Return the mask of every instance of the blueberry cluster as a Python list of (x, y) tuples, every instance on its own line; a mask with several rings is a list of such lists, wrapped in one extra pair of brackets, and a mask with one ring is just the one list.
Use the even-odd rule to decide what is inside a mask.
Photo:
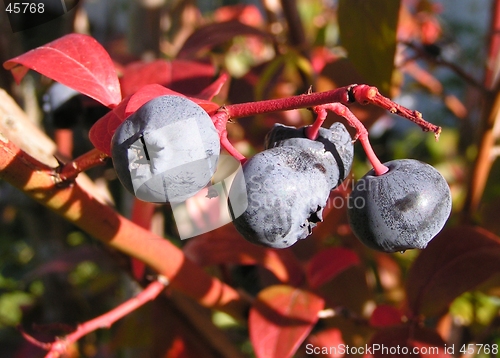
[[(233, 223), (242, 236), (251, 242), (273, 248), (286, 248), (309, 236), (316, 225), (323, 220), (323, 212), (331, 192), (343, 182), (351, 170), (354, 152), (352, 138), (343, 124), (335, 123), (329, 128), (320, 128), (315, 140), (309, 139), (307, 134), (310, 127), (298, 128), (276, 124), (265, 139), (265, 149), (248, 160), (237, 174), (229, 191), (227, 206)], [(167, 95), (151, 99), (122, 123), (113, 135), (111, 149), (115, 169), (122, 184), (140, 200), (158, 203), (180, 203), (191, 197), (210, 184), (217, 166), (220, 152), (220, 140), (211, 118), (199, 105), (184, 97)], [(415, 248), (422, 249), (444, 226), (451, 212), (451, 194), (447, 182), (433, 166), (414, 160), (392, 160), (384, 165), (389, 169), (386, 173), (377, 176), (373, 169), (359, 180), (349, 197), (347, 206), (349, 223), (355, 235), (368, 247), (385, 252), (395, 252)]]
[[(317, 140), (306, 139), (306, 127), (298, 128), (276, 125), (266, 138), (265, 150), (251, 158), (243, 167), (248, 201), (247, 210), (233, 221), (238, 231), (249, 241), (274, 248), (286, 248), (311, 234), (312, 230), (322, 219), (322, 213), (331, 191), (345, 179), (351, 168), (353, 157), (353, 147), (350, 135), (342, 124), (336, 122), (329, 129), (321, 128)], [(444, 226), (451, 212), (451, 194), (447, 182), (437, 170), (429, 165), (416, 160), (405, 159), (385, 163), (389, 170), (384, 174), (376, 176), (373, 169), (359, 180), (349, 197), (347, 206), (349, 223), (356, 237), (370, 248), (384, 252), (394, 252), (417, 248), (422, 249)]]
[(265, 150), (257, 154), (247, 161), (242, 168), (247, 190), (242, 193), (247, 196), (248, 206), (246, 210), (241, 216), (233, 218), (233, 222), (238, 231), (248, 240), (254, 243), (276, 248), (285, 248), (294, 244), (297, 240), (304, 239), (312, 233), (312, 229), (323, 219), (322, 214), (331, 190), (335, 188), (345, 179), (351, 168), (354, 150), (351, 137), (342, 123), (335, 123), (329, 129), (320, 128), (318, 138), (312, 141), (306, 137), (306, 127), (298, 128), (285, 126), (277, 124), (267, 136), (265, 144)]

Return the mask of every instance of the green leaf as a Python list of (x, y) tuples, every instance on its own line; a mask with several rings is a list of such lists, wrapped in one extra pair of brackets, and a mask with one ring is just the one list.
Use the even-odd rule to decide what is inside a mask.
[(339, 0), (338, 20), (341, 45), (347, 50), (349, 59), (353, 64), (359, 73), (369, 85), (376, 86), (385, 95), (389, 94), (390, 87), (393, 70), (396, 47), (396, 34), (400, 4), (400, 0), (380, 0), (376, 1), (356, 0)]
[(5, 293), (0, 296), (0, 327), (5, 326), (15, 326), (21, 322), (22, 316), (22, 307), (33, 304), (33, 297), (29, 294), (22, 291), (12, 291), (14, 292)]

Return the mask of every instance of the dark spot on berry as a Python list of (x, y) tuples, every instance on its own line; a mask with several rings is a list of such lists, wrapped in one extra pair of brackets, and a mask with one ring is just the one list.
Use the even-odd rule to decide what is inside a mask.
[(326, 169), (323, 165), (319, 163), (316, 163), (312, 166), (315, 168), (319, 170), (323, 173), (326, 173)]
[(402, 198), (395, 201), (394, 206), (399, 210), (403, 212), (406, 212), (413, 209), (418, 203), (418, 200), (419, 194), (414, 192), (410, 193)]

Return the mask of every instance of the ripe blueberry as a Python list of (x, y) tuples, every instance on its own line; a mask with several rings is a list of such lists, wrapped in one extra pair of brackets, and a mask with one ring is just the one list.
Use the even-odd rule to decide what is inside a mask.
[[(314, 141), (322, 143), (324, 149), (332, 154), (338, 167), (339, 177), (332, 189), (340, 185), (350, 172), (352, 165), (354, 153), (354, 148), (351, 136), (343, 124), (339, 122), (334, 122), (329, 129), (320, 127), (318, 136)], [(310, 145), (311, 141), (296, 140), (307, 138), (306, 133), (306, 127), (297, 128), (280, 124), (276, 124), (266, 137), (265, 144), (265, 149), (279, 146), (290, 145), (294, 146), (303, 144), (305, 148)]]
[[(322, 212), (330, 193), (331, 187), (330, 176), (336, 176), (338, 182), (338, 168), (332, 155), (323, 149), (321, 143), (302, 138), (297, 139), (309, 142), (309, 149), (306, 145), (294, 146), (282, 146), (268, 149), (255, 155), (244, 164), (243, 173), (246, 184), (246, 191), (238, 190), (239, 195), (247, 195), (248, 206), (243, 214), (233, 219), (233, 223), (237, 229), (245, 238), (251, 242), (275, 248), (286, 248), (311, 234), (312, 230), (322, 218)], [(229, 196), (230, 200), (240, 200), (233, 193), (232, 187)], [(334, 175), (328, 171), (336, 171)]]
[(430, 240), (441, 231), (451, 213), (451, 194), (447, 182), (437, 170), (428, 164), (413, 159), (404, 159), (391, 161), (384, 164), (389, 168), (388, 172), (382, 175), (376, 176), (372, 170), (359, 180), (349, 197), (348, 214), (349, 223), (354, 233), (364, 244), (373, 249), (385, 252), (395, 252), (416, 248), (421, 249), (425, 248)]
[(152, 99), (127, 118), (117, 129), (112, 138), (111, 149), (113, 161), (118, 177), (127, 190), (143, 201), (162, 203), (179, 203), (194, 195), (207, 185), (215, 171), (220, 151), (220, 143), (219, 136), (210, 117), (200, 106), (188, 99), (180, 96), (166, 95)]

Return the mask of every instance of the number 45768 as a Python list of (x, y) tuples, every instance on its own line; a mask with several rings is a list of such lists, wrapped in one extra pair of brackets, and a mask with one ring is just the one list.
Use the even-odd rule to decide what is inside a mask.
[(466, 354), (481, 354), (479, 353), (489, 354), (491, 353), (496, 354), (500, 351), (499, 350), (498, 344), (479, 344), (475, 343), (477, 344), (465, 344), (461, 346), (460, 352)]
[(25, 2), (27, 3), (22, 2), (24, 3), (8, 3), (7, 7), (6, 8), (6, 12), (17, 14), (22, 13), (33, 13), (31, 14), (38, 13), (43, 13), (45, 9), (44, 8), (44, 3), (33, 3)]

